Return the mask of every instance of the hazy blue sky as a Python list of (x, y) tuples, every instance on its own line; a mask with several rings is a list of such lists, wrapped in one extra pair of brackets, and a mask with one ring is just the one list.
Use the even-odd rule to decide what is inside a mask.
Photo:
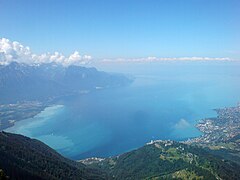
[(199, 56), (214, 57), (227, 57), (236, 58), (240, 57), (240, 0), (117, 0), (46, 0), (0, 0), (0, 37), (4, 37), (14, 41), (18, 41), (25, 45), (30, 46), (34, 53), (52, 52), (57, 51), (68, 54), (76, 50), (83, 54), (88, 54), (96, 58), (132, 58), (152, 56), (161, 57)]

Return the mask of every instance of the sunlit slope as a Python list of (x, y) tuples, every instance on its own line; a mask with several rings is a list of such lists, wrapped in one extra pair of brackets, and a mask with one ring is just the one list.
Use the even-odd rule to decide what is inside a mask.
[(103, 170), (107, 171), (116, 179), (209, 179), (240, 179), (240, 166), (233, 163), (229, 161), (224, 160), (217, 156), (212, 155), (207, 152), (204, 149), (172, 141), (157, 141), (148, 144), (143, 147), (138, 149), (121, 155), (116, 157), (108, 158), (103, 160), (93, 161), (90, 159), (83, 161), (86, 164), (88, 164), (94, 167), (98, 167)]

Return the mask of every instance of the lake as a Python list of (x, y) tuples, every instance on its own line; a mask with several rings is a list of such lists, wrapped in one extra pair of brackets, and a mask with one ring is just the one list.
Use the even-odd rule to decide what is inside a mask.
[(198, 136), (201, 134), (194, 126), (198, 120), (208, 117), (212, 117), (217, 114), (212, 109), (228, 106), (233, 106), (240, 101), (240, 64), (233, 62), (220, 62), (216, 63), (198, 62), (179, 63), (166, 62), (146, 65), (138, 64), (122, 65), (114, 69), (111, 65), (107, 65), (102, 70), (121, 72), (135, 77), (134, 81), (131, 85), (124, 87), (105, 89), (97, 89), (96, 91), (65, 97), (57, 100), (55, 105), (48, 107), (35, 117), (18, 122), (7, 131), (21, 134), (41, 140), (65, 156), (74, 159), (81, 159), (89, 157), (106, 157), (120, 154), (144, 145), (151, 140), (160, 139), (164, 139), (183, 140), (189, 138)]

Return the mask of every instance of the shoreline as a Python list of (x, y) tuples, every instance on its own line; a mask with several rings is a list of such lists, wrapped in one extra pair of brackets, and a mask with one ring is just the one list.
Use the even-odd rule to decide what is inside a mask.
[(44, 111), (44, 109), (50, 106), (49, 104), (40, 102), (41, 101), (22, 101), (24, 102), (19, 102), (12, 104), (1, 104), (0, 106), (1, 110), (0, 111), (0, 130), (2, 131), (12, 127), (16, 124), (15, 123), (22, 121), (26, 119), (32, 118), (34, 117), (43, 111)]
[[(34, 123), (38, 123), (38, 121), (32, 119), (39, 117), (40, 118), (44, 117), (44, 114), (43, 113), (47, 112), (52, 109), (54, 110), (60, 107), (60, 108), (65, 106), (62, 105), (54, 104), (46, 106), (43, 110), (39, 111), (39, 113), (31, 117), (18, 121), (15, 122), (14, 125), (3, 130), (7, 132), (13, 132), (11, 131), (7, 131), (10, 129), (17, 129), (20, 125), (20, 127), (24, 125), (21, 124), (27, 123), (25, 122)], [(43, 118), (42, 122), (44, 120)]]
[(188, 140), (182, 143), (190, 144), (194, 144), (204, 146), (211, 146), (215, 148), (219, 146), (218, 148), (223, 149), (230, 148), (218, 145), (230, 142), (233, 138), (239, 136), (240, 134), (239, 130), (240, 126), (240, 105), (239, 103), (235, 106), (221, 108), (215, 109), (213, 110), (217, 112), (217, 117), (215, 117), (207, 118), (203, 119), (196, 124), (196, 128), (197, 128), (203, 133), (201, 136), (194, 138)]
[[(217, 142), (217, 140), (212, 137), (215, 132), (210, 133), (206, 133), (206, 131), (198, 127), (200, 127), (199, 125), (201, 125), (201, 127), (205, 127), (206, 125), (210, 123), (209, 120), (212, 123), (216, 122), (216, 118), (217, 120), (219, 116), (219, 112), (223, 112), (222, 113), (230, 111), (230, 113), (232, 109), (238, 110), (238, 107), (240, 111), (240, 104), (236, 105), (238, 106), (225, 107), (223, 108), (213, 109), (216, 113), (217, 111), (217, 116), (209, 118), (205, 118), (198, 120), (194, 126), (194, 128), (198, 129), (201, 133), (201, 135), (194, 137), (188, 137), (181, 140), (172, 140), (181, 143), (190, 144), (196, 144), (208, 146), (206, 145)], [(43, 109), (39, 109), (38, 113), (29, 118), (20, 120), (13, 123), (12, 122), (12, 126), (6, 127), (8, 128), (2, 129), (5, 131), (10, 128), (12, 128), (16, 125), (20, 123), (22, 121), (31, 119), (35, 117), (45, 111), (46, 109), (47, 108), (55, 106), (62, 106), (56, 104), (48, 105), (44, 104), (46, 105), (41, 108)], [(156, 140), (151, 140), (145, 144), (145, 145), (149, 143), (150, 142), (153, 142), (161, 140), (162, 139), (158, 139)], [(209, 127), (213, 129), (214, 129), (215, 126)], [(13, 131), (12, 131), (8, 131), (10, 132), (17, 133)], [(137, 147), (133, 149), (137, 149), (140, 147)], [(124, 153), (126, 152), (122, 152), (121, 154)], [(233, 136), (234, 135), (230, 136), (233, 137)], [(215, 131), (217, 130), (216, 128)], [(80, 159), (75, 159), (78, 160)], [(207, 141), (206, 139), (207, 137)], [(171, 140), (173, 139), (169, 139)], [(125, 151), (127, 152), (129, 151)], [(212, 141), (213, 140), (215, 141)]]
[[(218, 113), (217, 117), (211, 118), (207, 118), (200, 120), (202, 122), (198, 122), (195, 127), (200, 130), (203, 134), (197, 137), (193, 138), (190, 139), (186, 141), (164, 140), (159, 139), (157, 140), (152, 140), (144, 144), (143, 146), (146, 146), (161, 142), (165, 144), (165, 146), (166, 146), (174, 142), (182, 143), (188, 145), (196, 145), (204, 148), (205, 147), (209, 148), (211, 150), (228, 150), (232, 151), (232, 150), (236, 153), (240, 153), (240, 143), (239, 145), (240, 132), (238, 131), (238, 127), (240, 130), (240, 105), (239, 102), (237, 106), (225, 107), (226, 108), (213, 109)], [(81, 162), (85, 164), (98, 163), (106, 159), (114, 157), (118, 157), (121, 155), (132, 151), (133, 150), (128, 150), (130, 151), (113, 156), (103, 158), (99, 157), (93, 157), (82, 159), (75, 160), (78, 162)], [(206, 126), (211, 129), (213, 130), (209, 132), (197, 127), (201, 124), (209, 124), (209, 120), (213, 121), (211, 122), (218, 124), (215, 126)], [(222, 132), (224, 132), (225, 136), (216, 136), (215, 133), (220, 132), (223, 130), (224, 129), (226, 129)], [(229, 119), (235, 119), (235, 121), (229, 123)], [(206, 138), (210, 138), (210, 141), (206, 140)], [(134, 150), (140, 149), (138, 148), (134, 148)], [(229, 128), (229, 131), (225, 130)]]

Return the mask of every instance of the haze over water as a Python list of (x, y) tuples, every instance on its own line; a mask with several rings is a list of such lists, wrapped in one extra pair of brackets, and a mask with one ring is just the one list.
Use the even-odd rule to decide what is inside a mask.
[(180, 140), (197, 136), (201, 134), (194, 126), (198, 120), (216, 115), (213, 109), (228, 106), (234, 106), (240, 99), (240, 64), (235, 62), (163, 62), (161, 63), (137, 64), (131, 64), (115, 66), (112, 64), (105, 65), (102, 69), (107, 71), (122, 72), (135, 77), (135, 81), (131, 85), (112, 89), (99, 89), (93, 92), (66, 97), (61, 99), (56, 102), (56, 106), (49, 107), (33, 118), (18, 122), (14, 127), (8, 129), (8, 131), (23, 134), (41, 140), (66, 156), (75, 159), (80, 159), (94, 156), (101, 157), (105, 157), (119, 154), (141, 146), (153, 139), (167, 139)]

